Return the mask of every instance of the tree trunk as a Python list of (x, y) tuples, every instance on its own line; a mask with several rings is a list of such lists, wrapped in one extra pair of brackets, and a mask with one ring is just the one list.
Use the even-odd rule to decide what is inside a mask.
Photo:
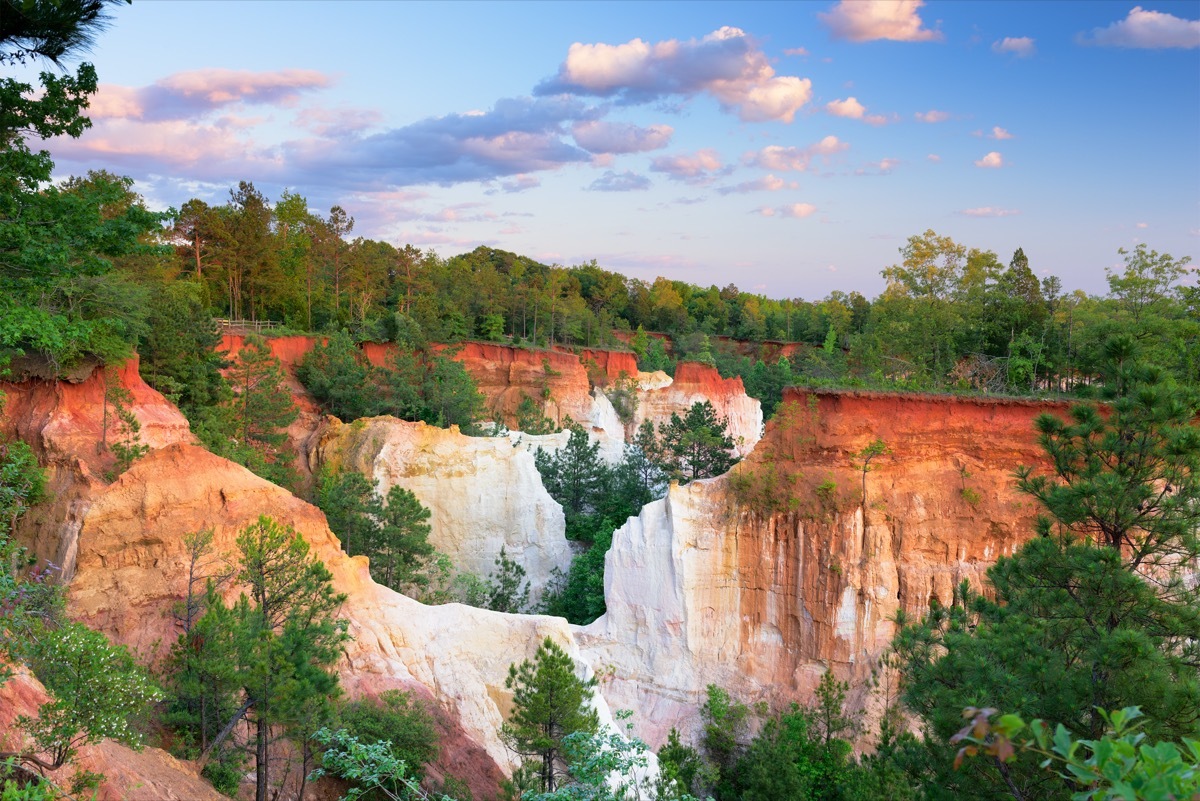
[(269, 727), (263, 715), (259, 714), (256, 724), (256, 786), (255, 801), (267, 801), (269, 782)]

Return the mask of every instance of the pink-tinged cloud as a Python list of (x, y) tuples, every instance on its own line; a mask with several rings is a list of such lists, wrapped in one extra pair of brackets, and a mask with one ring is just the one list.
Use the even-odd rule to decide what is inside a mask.
[(753, 210), (751, 213), (757, 214), (764, 217), (774, 217), (799, 219), (806, 218), (812, 215), (817, 211), (817, 207), (809, 203), (795, 203), (774, 207), (764, 206)]
[(314, 70), (291, 69), (267, 72), (257, 72), (210, 68), (173, 74), (149, 86), (135, 88), (106, 84), (101, 86), (90, 106), (89, 115), (94, 119), (110, 119), (175, 120), (196, 118), (217, 109), (236, 104), (254, 104), (284, 106), (293, 106), (302, 93), (327, 88), (333, 84), (332, 78)]
[(1020, 210), (1010, 209), (1005, 209), (987, 206), (962, 210), (960, 213), (966, 216), (981, 218), (991, 218), (1012, 216), (1020, 214)]
[(926, 29), (917, 11), (924, 5), (923, 0), (841, 0), (834, 8), (827, 12), (818, 13), (818, 17), (828, 26), (834, 38), (858, 42), (885, 40), (909, 42), (940, 41), (943, 37), (941, 31)]
[(566, 94), (611, 97), (624, 104), (640, 104), (670, 96), (688, 96), (707, 94), (715, 98), (724, 110), (735, 113), (744, 121), (792, 121), (796, 112), (811, 99), (811, 80), (777, 75), (762, 50), (740, 29), (726, 26), (698, 40), (668, 40), (652, 44), (637, 38), (618, 45), (573, 43), (555, 77), (543, 82), (534, 91), (540, 95)]
[(926, 123), (933, 124), (943, 122), (951, 118), (951, 114), (949, 112), (937, 110), (931, 110), (926, 112), (918, 112), (914, 115), (917, 120)]
[(848, 144), (831, 135), (810, 146), (804, 148), (780, 146), (776, 145), (768, 146), (759, 151), (746, 154), (743, 159), (746, 164), (774, 171), (807, 171), (815, 157), (827, 158), (849, 148)]
[(1191, 49), (1200, 47), (1200, 20), (1191, 20), (1177, 17), (1169, 13), (1147, 10), (1137, 6), (1132, 9), (1124, 20), (1117, 21), (1106, 27), (1093, 29), (1090, 36), (1082, 35), (1078, 38), (1081, 43), (1107, 47), (1150, 49), (1165, 49), (1170, 48)]
[(991, 138), (998, 140), (1005, 140), (1012, 139), (1013, 135), (1005, 129), (999, 126), (994, 126), (991, 132), (988, 136)]
[(572, 131), (576, 144), (593, 154), (623, 154), (649, 151), (664, 148), (669, 144), (674, 129), (667, 125), (653, 125), (645, 127), (621, 123), (612, 123), (599, 120), (585, 120), (574, 124)]
[(696, 184), (705, 184), (711, 182), (715, 176), (727, 171), (716, 151), (712, 149), (702, 149), (691, 155), (685, 154), (656, 157), (651, 164), (650, 171), (666, 173), (671, 179)]
[(887, 175), (891, 174), (892, 170), (901, 163), (898, 159), (888, 158), (884, 158), (880, 160), (881, 161), (869, 163), (863, 168), (856, 170), (856, 175)]
[(992, 50), (997, 53), (1004, 54), (1010, 54), (1019, 58), (1025, 58), (1033, 56), (1036, 52), (1035, 39), (1028, 37), (1006, 37), (993, 43)]
[(734, 185), (717, 188), (717, 192), (722, 195), (739, 194), (762, 191), (778, 191), (787, 187), (796, 188), (797, 184), (793, 182), (790, 183), (770, 173), (769, 175)]
[(785, 56), (802, 57), (806, 57), (809, 55), (809, 51), (803, 47), (798, 47), (796, 48), (788, 48), (783, 51)]
[(980, 159), (974, 162), (976, 167), (985, 168), (999, 168), (1004, 166), (1003, 156), (998, 151), (991, 151)]
[(1145, 229), (1149, 227), (1148, 223), (1142, 222), (1138, 222), (1137, 224), (1136, 222), (1136, 227), (1140, 229)]
[(526, 191), (541, 186), (541, 180), (535, 176), (523, 174), (514, 175), (511, 180), (501, 181), (499, 184), (502, 191), (506, 193), (516, 193)]
[(830, 115), (851, 119), (860, 120), (872, 125), (885, 125), (888, 121), (887, 116), (876, 114), (867, 114), (867, 109), (852, 95), (844, 100), (835, 100), (826, 104), (825, 109)]
[(935, 163), (940, 163), (942, 159), (940, 155), (936, 154), (928, 154), (926, 158), (929, 161)]
[(384, 117), (378, 110), (361, 108), (330, 108), (313, 106), (300, 110), (295, 117), (295, 124), (321, 136), (333, 136), (353, 132), (360, 132), (378, 126)]

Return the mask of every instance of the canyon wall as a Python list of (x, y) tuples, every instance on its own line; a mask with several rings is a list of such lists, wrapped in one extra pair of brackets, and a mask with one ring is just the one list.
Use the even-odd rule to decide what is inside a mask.
[(728, 432), (735, 442), (734, 453), (741, 458), (751, 452), (762, 436), (763, 418), (760, 401), (746, 395), (741, 377), (721, 378), (715, 367), (693, 362), (682, 362), (677, 365), (674, 379), (668, 383), (655, 385), (647, 381), (646, 388), (639, 390), (637, 407), (632, 426), (633, 430), (647, 419), (657, 426), (669, 421), (672, 414), (684, 416), (694, 403), (707, 401), (712, 404), (718, 416), (728, 421)]
[[(987, 567), (1033, 535), (1034, 505), (1016, 491), (1011, 474), (1018, 465), (1042, 463), (1031, 423), (1037, 414), (1063, 408), (1021, 401), (860, 393), (808, 393), (792, 390), (755, 452), (724, 477), (671, 488), (666, 498), (648, 505), (616, 533), (605, 565), (606, 615), (575, 633), (586, 656), (613, 676), (604, 693), (611, 707), (637, 709), (638, 734), (657, 747), (673, 725), (695, 734), (705, 686), (715, 682), (746, 702), (807, 701), (825, 669), (852, 683), (851, 703), (859, 709), (868, 705), (866, 686), (893, 634), (896, 611), (920, 615), (934, 598), (948, 604), (954, 585), (965, 579), (980, 587)], [(863, 499), (859, 451), (881, 438), (892, 452), (872, 460)]]
[(314, 472), (325, 464), (335, 470), (354, 469), (376, 483), (382, 496), (394, 485), (410, 490), (431, 513), (429, 542), (449, 557), (455, 566), (483, 577), (491, 573), (502, 548), (510, 559), (525, 567), (533, 601), (540, 598), (554, 571), (567, 572), (571, 559), (562, 509), (544, 489), (531, 452), (516, 448), (508, 438), (467, 437), (454, 428), (446, 429), (381, 416), (343, 425), (331, 417), (312, 449)]
[[(578, 658), (579, 654), (565, 620), (547, 617), (506, 615), (456, 605), (428, 607), (371, 582), (365, 557), (347, 558), (319, 510), (241, 467), (194, 445), (184, 419), (159, 395), (143, 385), (131, 365), (120, 376), (136, 398), (132, 408), (148, 432), (151, 451), (111, 483), (98, 476), (104, 464), (88, 431), (95, 431), (101, 407), (92, 396), (98, 387), (32, 381), (6, 385), (5, 432), (33, 442), (51, 478), (50, 501), (23, 520), (17, 538), (40, 553), (70, 555), (57, 563), (69, 565), (68, 615), (124, 644), (149, 663), (160, 663), (178, 634), (170, 610), (186, 593), (187, 557), (184, 536), (211, 528), (216, 552), (234, 560), (236, 533), (265, 514), (294, 527), (331, 571), (336, 589), (349, 595), (341, 614), (349, 621), (351, 640), (339, 671), (351, 699), (395, 688), (410, 690), (431, 702), (441, 733), (442, 756), (430, 775), (446, 773), (465, 779), (478, 797), (490, 797), (514, 761), (496, 734), (512, 700), (504, 685), (510, 663), (532, 657), (541, 641), (549, 636)], [(121, 771), (117, 758), (105, 758), (96, 769)], [(597, 701), (603, 717), (610, 719), (602, 700)]]

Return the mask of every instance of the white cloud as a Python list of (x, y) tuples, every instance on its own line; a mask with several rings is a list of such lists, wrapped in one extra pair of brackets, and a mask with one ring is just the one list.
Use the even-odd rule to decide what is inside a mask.
[(1200, 21), (1181, 18), (1165, 12), (1146, 10), (1138, 5), (1130, 11), (1126, 18), (1103, 28), (1094, 28), (1090, 36), (1080, 35), (1080, 43), (1109, 47), (1152, 49), (1175, 48), (1190, 49), (1200, 47)]
[(975, 166), (983, 168), (999, 168), (1004, 166), (1003, 157), (999, 152), (993, 151), (988, 153), (982, 158), (974, 162)]
[(811, 80), (777, 75), (764, 52), (741, 29), (725, 26), (699, 40), (668, 40), (652, 44), (639, 38), (619, 45), (573, 43), (555, 77), (543, 82), (534, 92), (541, 95), (571, 94), (611, 97), (624, 104), (645, 103), (673, 95), (684, 96), (706, 93), (715, 98), (726, 111), (735, 112), (744, 121), (792, 121), (796, 112), (811, 99)]
[(925, 28), (917, 10), (924, 4), (922, 0), (842, 0), (830, 11), (817, 14), (819, 18), (829, 27), (834, 37), (855, 42), (863, 42), (882, 39), (907, 42), (940, 41), (943, 37), (940, 31)]
[(848, 144), (831, 135), (825, 137), (818, 142), (805, 148), (779, 146), (775, 145), (767, 146), (760, 151), (748, 153), (743, 159), (745, 163), (755, 165), (772, 171), (804, 171), (808, 169), (813, 158), (818, 156), (826, 158), (849, 148)]
[(997, 53), (1006, 54), (1011, 54), (1020, 58), (1024, 58), (1032, 56), (1036, 52), (1035, 39), (1028, 37), (1006, 37), (993, 43), (992, 50)]
[(884, 158), (880, 160), (881, 161), (869, 163), (863, 168), (856, 170), (856, 175), (869, 175), (873, 174), (886, 175), (890, 174), (894, 167), (898, 166), (901, 162), (897, 159), (889, 158)]
[(989, 137), (997, 140), (1005, 140), (1012, 139), (1013, 135), (1005, 129), (999, 126), (994, 126), (991, 133), (990, 132)]
[(1004, 217), (1018, 215), (1020, 210), (998, 208), (989, 206), (962, 210), (960, 213), (967, 216), (979, 218)]
[(929, 123), (939, 123), (948, 120), (951, 116), (949, 112), (937, 110), (931, 110), (926, 112), (919, 112), (915, 114), (916, 119), (922, 122)]
[(775, 207), (764, 206), (753, 210), (752, 213), (767, 217), (775, 217), (801, 219), (806, 218), (812, 215), (819, 209), (811, 203), (794, 203)]
[(784, 50), (784, 54), (788, 56), (808, 57), (809, 51), (803, 47), (798, 47), (796, 48), (789, 48)]

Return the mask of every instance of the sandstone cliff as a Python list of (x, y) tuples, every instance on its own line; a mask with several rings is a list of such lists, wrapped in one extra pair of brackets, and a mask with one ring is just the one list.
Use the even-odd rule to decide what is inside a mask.
[[(578, 656), (566, 622), (556, 618), (506, 615), (454, 605), (430, 608), (371, 582), (364, 557), (347, 558), (319, 510), (235, 464), (194, 445), (181, 416), (156, 392), (139, 388), (134, 370), (121, 373), (139, 401), (132, 408), (146, 424), (159, 420), (153, 449), (111, 484), (95, 477), (88, 461), (94, 454), (94, 441), (71, 433), (95, 425), (95, 402), (78, 402), (86, 387), (32, 381), (7, 385), (6, 429), (36, 444), (52, 477), (53, 499), (23, 522), (18, 537), (41, 553), (69, 555), (58, 562), (69, 566), (68, 612), (72, 617), (126, 645), (147, 662), (159, 662), (177, 636), (169, 611), (186, 592), (186, 557), (183, 538), (189, 533), (212, 528), (217, 552), (233, 556), (236, 533), (264, 513), (296, 528), (333, 573), (336, 588), (350, 596), (343, 610), (353, 638), (340, 669), (351, 698), (401, 687), (433, 700), (443, 737), (440, 770), (466, 779), (478, 797), (490, 797), (513, 759), (496, 733), (511, 697), (504, 685), (509, 664), (532, 656), (547, 635)], [(118, 761), (96, 763), (98, 770), (122, 771)]]
[[(865, 685), (894, 632), (893, 617), (898, 610), (920, 615), (933, 598), (948, 603), (954, 586), (964, 578), (979, 586), (987, 566), (1031, 536), (1035, 509), (1014, 488), (1010, 473), (1019, 464), (1040, 462), (1031, 422), (1047, 405), (1014, 401), (857, 393), (791, 393), (756, 451), (724, 477), (671, 488), (667, 498), (651, 504), (616, 533), (606, 563), (607, 614), (575, 635), (593, 665), (611, 665), (613, 678), (604, 692), (611, 707), (638, 709), (638, 734), (657, 746), (672, 725), (693, 732), (705, 685), (716, 682), (745, 701), (806, 701), (826, 668), (854, 684), (853, 704), (865, 706)], [(879, 437), (893, 452), (872, 462), (864, 503), (857, 452)]]
[(545, 491), (531, 453), (514, 447), (508, 438), (466, 437), (455, 428), (446, 429), (381, 416), (343, 425), (331, 417), (313, 449), (313, 472), (323, 465), (358, 471), (376, 483), (383, 496), (394, 485), (411, 490), (431, 512), (429, 541), (458, 567), (484, 577), (491, 572), (502, 547), (510, 558), (525, 568), (533, 599), (540, 598), (554, 570), (567, 572), (571, 559), (562, 509)]
[(723, 380), (714, 367), (694, 362), (681, 362), (676, 368), (674, 379), (668, 383), (656, 385), (650, 375), (639, 391), (637, 408), (631, 428), (636, 429), (644, 420), (650, 420), (657, 426), (668, 421), (673, 413), (683, 416), (694, 403), (708, 401), (712, 404), (718, 416), (728, 420), (728, 432), (735, 442), (735, 454), (744, 456), (752, 451), (762, 435), (763, 419), (760, 401), (747, 396), (740, 376)]

